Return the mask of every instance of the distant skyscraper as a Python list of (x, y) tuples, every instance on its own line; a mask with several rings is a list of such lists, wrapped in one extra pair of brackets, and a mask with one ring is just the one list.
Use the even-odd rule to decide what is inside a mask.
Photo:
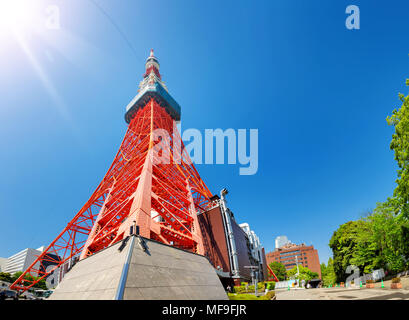
[(275, 248), (277, 249), (282, 247), (287, 244), (291, 243), (292, 242), (288, 240), (287, 236), (283, 235), (281, 236), (276, 237), (275, 242)]

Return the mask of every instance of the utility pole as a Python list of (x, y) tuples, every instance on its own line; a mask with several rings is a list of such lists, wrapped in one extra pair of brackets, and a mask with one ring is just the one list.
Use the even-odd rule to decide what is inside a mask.
[(298, 277), (297, 279), (298, 285), (299, 287), (300, 285), (299, 280), (299, 271), (298, 260), (298, 256), (295, 256), (296, 264), (297, 268), (297, 272), (296, 277)]
[(257, 297), (258, 291), (257, 287), (258, 285), (258, 273), (259, 267), (257, 266), (245, 266), (245, 268), (247, 268), (251, 269), (251, 272), (252, 282), (255, 287), (255, 294)]

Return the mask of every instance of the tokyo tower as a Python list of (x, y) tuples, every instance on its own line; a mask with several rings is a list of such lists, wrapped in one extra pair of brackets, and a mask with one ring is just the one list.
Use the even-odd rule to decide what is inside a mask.
[(145, 71), (137, 94), (127, 107), (125, 117), (128, 127), (126, 134), (112, 163), (106, 174), (90, 198), (60, 233), (37, 258), (25, 272), (12, 284), (11, 288), (24, 291), (30, 288), (49, 275), (63, 266), (88, 257), (122, 240), (136, 231), (140, 236), (195, 253), (204, 254), (203, 242), (197, 216), (198, 212), (204, 212), (209, 206), (212, 195), (200, 177), (185, 149), (176, 125), (180, 120), (181, 113), (179, 105), (171, 96), (161, 78), (158, 61), (152, 49), (146, 61)]

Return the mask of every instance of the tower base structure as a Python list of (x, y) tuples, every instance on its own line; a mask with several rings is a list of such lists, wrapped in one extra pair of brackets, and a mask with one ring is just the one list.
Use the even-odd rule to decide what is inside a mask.
[(228, 300), (227, 296), (217, 274), (207, 258), (201, 255), (182, 250), (165, 244), (138, 236), (132, 235), (126, 239), (76, 263), (56, 288), (49, 299), (54, 300), (184, 300)]

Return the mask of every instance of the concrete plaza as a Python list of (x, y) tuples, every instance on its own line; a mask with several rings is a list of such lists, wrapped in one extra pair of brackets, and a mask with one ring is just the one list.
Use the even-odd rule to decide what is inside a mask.
[(409, 300), (409, 290), (405, 289), (388, 289), (374, 288), (370, 289), (364, 288), (345, 288), (338, 287), (334, 288), (301, 289), (290, 289), (292, 290), (280, 289), (276, 290), (276, 299), (279, 300)]

